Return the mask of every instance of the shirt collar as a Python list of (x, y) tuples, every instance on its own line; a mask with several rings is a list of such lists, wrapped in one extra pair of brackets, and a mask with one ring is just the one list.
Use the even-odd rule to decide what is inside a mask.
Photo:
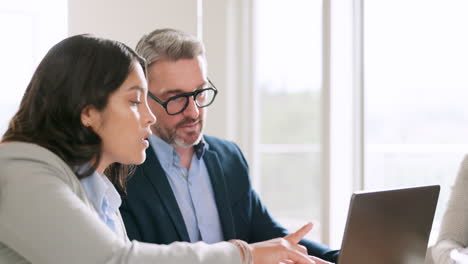
[[(163, 140), (159, 137), (153, 134), (149, 139), (149, 141), (159, 160), (163, 164), (178, 164), (180, 160), (179, 154), (175, 151), (174, 147)], [(200, 160), (203, 156), (205, 152), (209, 147), (208, 143), (202, 137), (199, 143), (194, 146), (194, 152), (198, 159)]]
[(96, 209), (96, 210), (100, 210), (104, 207), (105, 199), (107, 199), (107, 205), (111, 214), (115, 213), (119, 208), (121, 204), (121, 200), (120, 196), (115, 188), (108, 178), (104, 175), (102, 175), (95, 171), (93, 174), (87, 177), (80, 180), (84, 186), (87, 194), (88, 198)]
[(200, 141), (197, 145), (194, 146), (194, 151), (196, 155), (199, 160), (202, 158), (204, 153), (205, 153), (205, 144), (207, 148), (207, 145), (202, 137)]

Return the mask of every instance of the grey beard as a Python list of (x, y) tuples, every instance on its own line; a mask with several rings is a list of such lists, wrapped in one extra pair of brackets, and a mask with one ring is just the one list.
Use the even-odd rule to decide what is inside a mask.
[(175, 129), (169, 129), (165, 130), (156, 123), (154, 126), (155, 130), (157, 131), (157, 135), (164, 141), (169, 144), (175, 147), (184, 148), (186, 148), (191, 147), (196, 145), (201, 141), (202, 135), (202, 131), (200, 131), (198, 138), (192, 143), (185, 143), (183, 139), (179, 137), (178, 136)]
[(173, 146), (181, 148), (185, 148), (192, 147), (196, 145), (200, 142), (202, 135), (202, 133), (200, 133), (198, 137), (194, 143), (188, 144), (183, 142), (183, 140), (175, 135), (173, 143), (169, 143)]

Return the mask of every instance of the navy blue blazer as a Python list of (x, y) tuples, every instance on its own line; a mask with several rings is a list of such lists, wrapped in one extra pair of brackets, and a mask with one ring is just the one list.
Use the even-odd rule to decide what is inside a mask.
[[(256, 193), (252, 188), (249, 176), (248, 165), (237, 144), (209, 136), (203, 136), (209, 147), (205, 152), (203, 158), (210, 176), (223, 233), (225, 240), (240, 239), (249, 243), (253, 243), (287, 235), (287, 230), (274, 220)], [(135, 174), (129, 178), (126, 188), (127, 194), (122, 196), (122, 204), (120, 209), (130, 240), (161, 244), (169, 244), (175, 241), (190, 241), (182, 215), (165, 173), (151, 146), (146, 152), (147, 157), (145, 162), (137, 168)], [(307, 247), (309, 254), (329, 261), (336, 262), (338, 251), (331, 250), (323, 245), (304, 239), (300, 243)]]

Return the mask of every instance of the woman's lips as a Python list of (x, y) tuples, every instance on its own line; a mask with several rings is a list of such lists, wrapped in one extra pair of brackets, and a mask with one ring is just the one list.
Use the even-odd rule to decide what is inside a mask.
[(149, 141), (146, 139), (141, 139), (142, 144), (146, 147), (144, 148), (148, 148), (149, 146)]

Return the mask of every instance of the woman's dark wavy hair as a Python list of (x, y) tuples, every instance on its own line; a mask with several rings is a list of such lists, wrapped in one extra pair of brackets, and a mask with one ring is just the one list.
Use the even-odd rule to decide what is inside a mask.
[[(90, 176), (97, 167), (101, 157), (101, 139), (93, 130), (84, 126), (81, 121), (81, 115), (83, 108), (90, 105), (101, 111), (106, 107), (110, 95), (118, 89), (126, 79), (132, 69), (133, 62), (137, 62), (145, 69), (145, 61), (130, 48), (124, 44), (119, 42), (95, 37), (91, 35), (85, 34), (70, 37), (60, 42), (50, 49), (37, 68), (23, 96), (19, 109), (10, 122), (7, 130), (1, 141), (17, 141), (35, 143), (50, 150), (64, 160), (75, 172), (79, 179)], [(120, 191), (124, 191), (125, 178), (132, 172), (133, 166), (115, 163), (106, 169), (106, 174)], [(92, 167), (83, 172), (79, 167), (93, 161)]]

